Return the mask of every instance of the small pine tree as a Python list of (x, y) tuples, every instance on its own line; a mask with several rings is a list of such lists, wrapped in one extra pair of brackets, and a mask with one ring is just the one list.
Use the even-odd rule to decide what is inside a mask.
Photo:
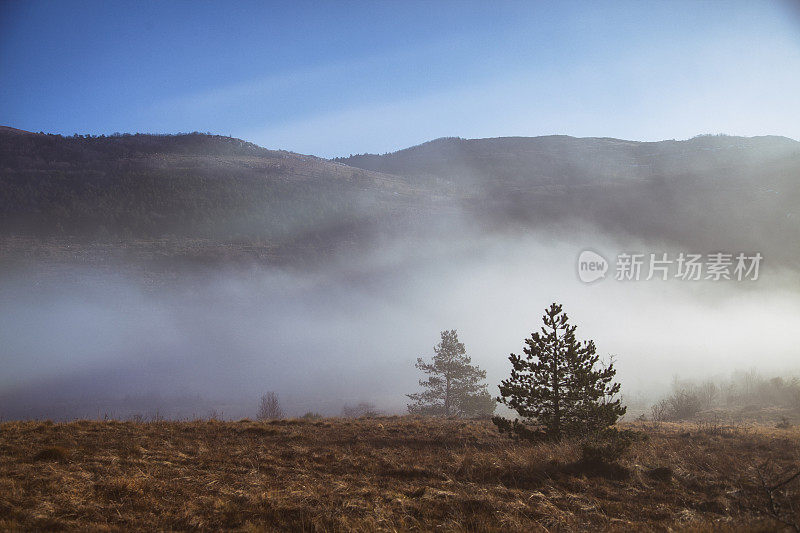
[(431, 363), (427, 363), (419, 357), (415, 367), (429, 375), (428, 379), (419, 381), (420, 386), (426, 388), (423, 392), (407, 395), (414, 403), (408, 405), (409, 412), (413, 414), (468, 417), (477, 416), (491, 416), (495, 409), (496, 402), (487, 391), (486, 384), (481, 382), (486, 378), (486, 372), (475, 365), (471, 365), (471, 358), (467, 356), (464, 344), (459, 342), (456, 330), (441, 331), (441, 341), (434, 349), (435, 354)]
[(593, 341), (578, 342), (575, 337), (576, 326), (569, 325), (567, 316), (560, 305), (553, 303), (542, 318), (544, 326), (525, 341), (524, 356), (510, 354), (512, 369), (510, 378), (502, 381), (500, 387), (501, 396), (497, 400), (515, 410), (520, 418), (513, 421), (499, 417), (492, 418), (501, 432), (508, 432), (520, 438), (558, 438), (602, 430), (614, 424), (627, 410), (616, 396), (620, 389), (619, 383), (611, 383), (616, 373), (612, 362), (607, 366), (598, 365), (599, 358)]

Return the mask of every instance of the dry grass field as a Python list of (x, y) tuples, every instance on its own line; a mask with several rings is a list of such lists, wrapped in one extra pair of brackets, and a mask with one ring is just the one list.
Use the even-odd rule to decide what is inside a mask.
[(69, 423), (9, 422), (0, 424), (0, 530), (85, 530), (400, 531), (707, 530), (792, 531), (790, 504), (800, 502), (800, 478), (768, 491), (796, 471), (800, 462), (800, 430), (758, 426), (725, 427), (716, 425), (627, 424), (648, 434), (648, 440), (635, 443), (618, 465), (581, 463), (578, 443), (520, 444), (499, 436), (490, 422), (387, 417), (374, 419), (278, 420), (270, 422), (152, 422), (78, 421)]

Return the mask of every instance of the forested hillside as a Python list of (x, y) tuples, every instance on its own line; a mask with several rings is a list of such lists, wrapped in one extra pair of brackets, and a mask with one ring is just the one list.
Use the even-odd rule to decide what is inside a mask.
[(0, 225), (5, 235), (72, 236), (87, 238), (159, 238), (172, 236), (220, 239), (278, 239), (323, 238), (330, 232), (358, 233), (358, 223), (384, 211), (402, 207), (412, 195), (404, 183), (387, 176), (289, 152), (268, 150), (238, 139), (194, 133), (183, 135), (118, 135), (107, 137), (64, 137), (53, 135), (0, 133)]
[(432, 234), (444, 227), (504, 233), (535, 230), (564, 231), (576, 226), (592, 227), (615, 236), (632, 237), (708, 252), (720, 249), (768, 252), (771, 261), (788, 264), (797, 259), (796, 247), (786, 244), (800, 241), (800, 143), (781, 137), (702, 136), (686, 141), (647, 143), (602, 138), (542, 137), (535, 138), (441, 139), (387, 155), (361, 155), (333, 161), (282, 151), (268, 150), (238, 139), (197, 133), (176, 135), (59, 136), (0, 129), (0, 225), (2, 237), (84, 242), (167, 240), (182, 243), (195, 239), (212, 246), (231, 242), (256, 244), (286, 258), (304, 251), (334, 250), (343, 245), (369, 246), (377, 235), (383, 239), (406, 237), (409, 231)]
[(640, 142), (606, 138), (576, 138), (565, 136), (475, 139), (443, 138), (390, 154), (378, 155), (364, 154), (336, 160), (352, 166), (406, 176), (411, 183), (447, 190), (460, 197), (463, 205), (494, 229), (546, 227), (557, 232), (574, 223), (586, 229), (595, 227), (617, 237), (642, 239), (706, 252), (720, 249), (767, 250), (771, 261), (790, 264), (798, 259), (796, 248), (786, 243), (800, 241), (800, 143), (784, 137), (741, 137), (705, 135), (685, 141)]

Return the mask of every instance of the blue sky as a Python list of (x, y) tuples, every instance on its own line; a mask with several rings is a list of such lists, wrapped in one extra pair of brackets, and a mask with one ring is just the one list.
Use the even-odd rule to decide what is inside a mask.
[(354, 153), (391, 151), (443, 136), (479, 137), (560, 134), (652, 140), (690, 137), (700, 133), (773, 134), (800, 138), (800, 10), (794, 1), (607, 2), (259, 2), (49, 2), (0, 0), (0, 124), (31, 130), (68, 134), (83, 133), (207, 131), (239, 137), (267, 146), (329, 157)]

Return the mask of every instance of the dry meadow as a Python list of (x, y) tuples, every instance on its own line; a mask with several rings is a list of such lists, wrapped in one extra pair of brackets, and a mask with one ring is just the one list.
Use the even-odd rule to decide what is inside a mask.
[(796, 528), (800, 478), (786, 482), (800, 465), (800, 429), (793, 427), (656, 424), (627, 424), (646, 433), (649, 438), (634, 445), (617, 465), (584, 462), (577, 442), (521, 444), (498, 435), (491, 422), (385, 417), (365, 419), (157, 422), (77, 421), (68, 423), (38, 422), (8, 422), (0, 424), (0, 530), (172, 531), (177, 530), (306, 531), (430, 531), (676, 530), (771, 531)]

